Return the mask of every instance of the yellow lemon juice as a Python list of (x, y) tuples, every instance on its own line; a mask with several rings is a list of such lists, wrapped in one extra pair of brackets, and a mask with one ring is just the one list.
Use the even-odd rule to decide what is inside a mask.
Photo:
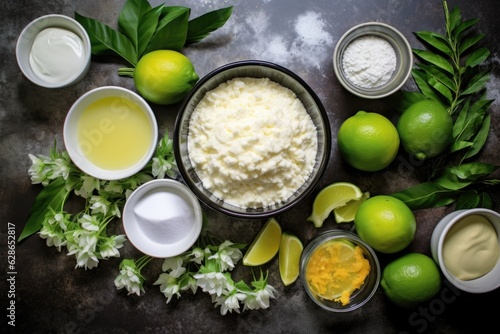
[(152, 127), (144, 110), (136, 103), (129, 99), (115, 96), (117, 97), (106, 97), (98, 100), (89, 105), (83, 112), (78, 123), (78, 139), (81, 151), (92, 163), (101, 168), (115, 170), (130, 168), (139, 161), (147, 154), (151, 141)]

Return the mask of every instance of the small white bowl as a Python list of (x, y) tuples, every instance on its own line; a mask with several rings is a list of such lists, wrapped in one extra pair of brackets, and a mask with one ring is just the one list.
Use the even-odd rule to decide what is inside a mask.
[[(68, 153), (74, 164), (84, 172), (96, 178), (103, 180), (116, 180), (126, 178), (140, 171), (149, 161), (156, 150), (158, 134), (158, 128), (155, 116), (150, 106), (144, 99), (134, 92), (125, 88), (113, 86), (104, 86), (92, 90), (84, 94), (73, 104), (68, 113), (65, 120), (63, 132), (65, 146)], [(107, 169), (92, 163), (85, 154), (85, 150), (80, 143), (78, 131), (79, 123), (82, 114), (88, 106), (97, 101), (108, 97), (123, 98), (133, 102), (138, 105), (145, 114), (149, 122), (151, 129), (151, 133), (149, 137), (149, 146), (147, 151), (140, 160), (131, 165), (118, 169)], [(109, 106), (124, 118), (129, 110), (127, 105), (120, 100), (116, 100), (119, 101)], [(114, 123), (109, 123), (108, 127), (114, 126)], [(100, 128), (91, 130), (101, 132)], [(99, 143), (92, 142), (92, 145), (99, 145)], [(134, 137), (134, 132), (129, 135)], [(103, 129), (102, 133), (107, 133)]]
[(457, 222), (466, 217), (472, 215), (481, 215), (488, 219), (496, 231), (496, 236), (500, 245), (500, 214), (492, 210), (480, 208), (474, 209), (458, 210), (451, 213), (442, 218), (433, 231), (431, 238), (431, 252), (434, 259), (438, 264), (443, 274), (449, 282), (462, 291), (473, 293), (483, 293), (488, 292), (500, 287), (500, 257), (494, 268), (486, 274), (478, 278), (470, 280), (461, 280), (454, 276), (445, 266), (443, 256), (443, 244), (448, 232)]
[[(42, 87), (51, 88), (59, 88), (69, 86), (81, 80), (87, 73), (90, 67), (91, 61), (91, 44), (90, 39), (85, 29), (75, 20), (65, 15), (51, 14), (37, 18), (26, 26), (21, 33), (16, 44), (16, 54), (18, 65), (25, 76), (33, 83)], [(68, 30), (79, 36), (83, 43), (83, 51), (84, 53), (82, 67), (70, 77), (62, 81), (56, 82), (50, 82), (42, 78), (35, 73), (31, 67), (29, 59), (34, 40), (40, 32), (47, 28), (60, 28)]]
[(137, 188), (128, 198), (123, 211), (123, 223), (126, 235), (131, 243), (139, 250), (145, 254), (159, 258), (163, 258), (176, 256), (188, 250), (196, 241), (201, 233), (203, 217), (201, 207), (198, 200), (188, 187), (177, 181), (169, 179), (157, 179), (146, 183)]
[[(353, 94), (366, 99), (376, 99), (386, 97), (394, 93), (403, 86), (411, 74), (413, 63), (412, 49), (409, 43), (402, 33), (395, 28), (387, 24), (378, 22), (367, 22), (355, 26), (350, 29), (340, 38), (335, 47), (333, 55), (333, 63), (334, 71), (338, 80), (344, 88)], [(351, 42), (359, 38), (369, 36), (381, 38), (387, 41), (393, 47), (396, 57), (396, 67), (390, 78), (386, 83), (374, 88), (363, 88), (351, 82), (347, 76), (346, 72), (343, 67), (343, 62), (344, 52)]]

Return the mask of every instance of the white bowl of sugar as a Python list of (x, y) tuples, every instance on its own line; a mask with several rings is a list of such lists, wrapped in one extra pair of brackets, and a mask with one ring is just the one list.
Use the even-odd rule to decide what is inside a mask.
[(202, 225), (202, 210), (197, 198), (185, 185), (177, 181), (169, 179), (158, 179), (147, 182), (136, 189), (127, 200), (123, 212), (123, 225), (128, 239), (136, 248), (145, 254), (159, 258), (164, 258), (176, 256), (188, 250), (196, 241), (201, 233)]
[(339, 40), (336, 45), (333, 56), (333, 66), (337, 78), (344, 88), (353, 94), (366, 99), (374, 99), (386, 97), (394, 93), (402, 87), (410, 76), (413, 64), (412, 49), (404, 35), (392, 26), (378, 22), (368, 22), (353, 27), (346, 32)]

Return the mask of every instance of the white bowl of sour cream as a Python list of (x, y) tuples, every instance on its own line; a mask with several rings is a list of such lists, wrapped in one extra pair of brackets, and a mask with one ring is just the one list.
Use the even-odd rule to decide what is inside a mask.
[(474, 209), (458, 210), (447, 215), (436, 225), (431, 238), (431, 252), (434, 259), (438, 264), (443, 274), (448, 281), (460, 290), (472, 293), (485, 293), (500, 287), (500, 214), (492, 210), (480, 208)]
[(16, 54), (18, 65), (25, 76), (32, 82), (40, 86), (48, 88), (59, 88), (71, 85), (81, 80), (88, 72), (91, 60), (91, 44), (87, 31), (75, 20), (65, 15), (51, 14), (37, 18), (25, 27), (19, 36), (16, 47)]
[(136, 189), (127, 200), (123, 212), (123, 223), (126, 235), (131, 243), (139, 250), (145, 254), (155, 257), (162, 258), (176, 256), (188, 250), (196, 241), (201, 233), (203, 217), (201, 207), (195, 195), (183, 184), (178, 181), (167, 179), (158, 179), (147, 182)]

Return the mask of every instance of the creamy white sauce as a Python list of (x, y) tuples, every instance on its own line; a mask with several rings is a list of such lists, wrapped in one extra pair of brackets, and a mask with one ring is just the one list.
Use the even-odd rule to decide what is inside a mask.
[(443, 260), (448, 270), (459, 279), (464, 280), (469, 280), (478, 278), (486, 274), (493, 269), (498, 260), (500, 249), (496, 231), (488, 219), (480, 215), (471, 215), (462, 219), (451, 228), (447, 234), (443, 244)]
[(30, 65), (33, 71), (37, 76), (46, 81), (52, 83), (57, 83), (66, 81), (79, 73), (85, 65), (84, 46), (82, 39), (74, 33), (68, 30), (60, 28), (46, 28), (37, 35), (34, 41), (29, 58)]

